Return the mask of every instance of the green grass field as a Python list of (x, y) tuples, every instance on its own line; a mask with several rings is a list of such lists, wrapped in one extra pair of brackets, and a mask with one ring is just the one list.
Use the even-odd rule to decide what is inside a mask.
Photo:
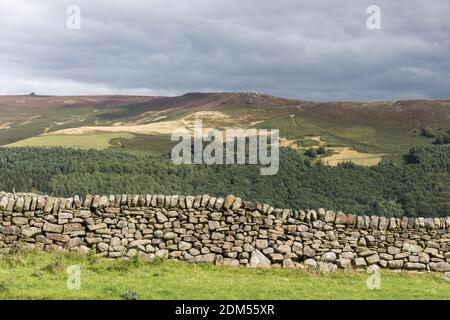
[[(110, 260), (93, 256), (85, 257), (71, 254), (23, 252), (19, 254), (0, 255), (0, 299), (126, 299), (131, 297), (141, 299), (365, 299), (450, 299), (450, 285), (440, 274), (418, 274), (381, 271), (381, 289), (371, 290), (367, 288), (366, 281), (370, 275), (362, 271), (337, 271), (333, 273), (323, 273), (316, 271), (277, 269), (267, 270), (242, 268), (220, 267), (209, 265), (195, 265), (185, 262), (166, 261), (143, 262), (136, 259), (124, 260)], [(79, 265), (81, 272), (81, 289), (68, 289), (66, 285), (68, 277), (66, 270), (70, 265)]]
[(378, 129), (367, 124), (347, 124), (333, 123), (323, 120), (312, 118), (307, 118), (300, 114), (293, 118), (289, 115), (283, 115), (256, 125), (260, 128), (280, 128), (280, 136), (293, 140), (300, 139), (304, 140), (305, 136), (319, 136), (326, 146), (337, 147), (343, 147), (347, 146), (357, 151), (367, 153), (385, 153), (390, 154), (407, 152), (413, 145), (431, 144), (434, 139), (428, 139), (418, 135), (414, 135), (413, 131), (405, 128), (386, 128)]

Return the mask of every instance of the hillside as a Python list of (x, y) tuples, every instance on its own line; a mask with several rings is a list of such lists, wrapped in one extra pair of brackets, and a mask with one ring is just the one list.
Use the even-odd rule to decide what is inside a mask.
[(450, 100), (420, 100), (360, 103), (354, 102), (313, 102), (281, 98), (265, 94), (251, 93), (189, 93), (178, 97), (108, 96), (4, 96), (0, 97), (0, 146), (56, 146), (103, 149), (124, 146), (126, 150), (153, 152), (167, 152), (171, 147), (169, 136), (174, 129), (183, 126), (190, 127), (195, 119), (202, 119), (204, 126), (220, 128), (235, 127), (252, 127), (272, 129), (280, 129), (282, 145), (291, 147), (303, 153), (309, 148), (323, 146), (327, 151), (324, 162), (331, 165), (350, 160), (362, 165), (375, 165), (386, 155), (406, 153), (413, 145), (430, 144), (434, 141), (419, 134), (423, 128), (430, 128), (439, 133), (450, 129)]

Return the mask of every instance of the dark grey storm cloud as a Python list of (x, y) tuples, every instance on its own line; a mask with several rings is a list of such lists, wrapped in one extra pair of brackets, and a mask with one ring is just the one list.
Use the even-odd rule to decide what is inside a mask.
[[(355, 0), (338, 1), (332, 0), (303, 1), (299, 0), (221, 0), (130, 0), (124, 1), (102, 0), (44, 1), (14, 0), (0, 0), (0, 94), (17, 94), (32, 91), (48, 94), (134, 94), (173, 95), (191, 91), (255, 91), (296, 98), (318, 100), (360, 100), (414, 98), (450, 98), (450, 2), (446, 0), (423, 1), (419, 0), (377, 0), (373, 1)], [(366, 25), (368, 6), (373, 4), (381, 7), (381, 30), (369, 31)], [(68, 5), (77, 5), (81, 10), (81, 30), (71, 30), (66, 27)]]

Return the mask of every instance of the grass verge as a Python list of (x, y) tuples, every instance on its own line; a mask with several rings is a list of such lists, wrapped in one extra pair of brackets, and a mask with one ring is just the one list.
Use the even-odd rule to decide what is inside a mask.
[[(136, 259), (122, 260), (105, 259), (94, 256), (82, 256), (71, 254), (25, 252), (0, 256), (0, 299), (194, 299), (353, 299), (448, 299), (450, 295), (450, 284), (439, 274), (430, 274), (396, 273), (383, 270), (381, 276), (381, 289), (371, 290), (367, 288), (366, 282), (370, 275), (365, 272), (342, 270), (331, 273), (323, 273), (316, 271), (277, 269), (267, 270), (243, 268), (220, 267), (209, 265), (195, 265), (185, 262), (165, 261), (143, 262)], [(73, 265), (79, 265), (81, 273), (81, 289), (68, 289), (66, 284), (68, 279), (67, 268)]]

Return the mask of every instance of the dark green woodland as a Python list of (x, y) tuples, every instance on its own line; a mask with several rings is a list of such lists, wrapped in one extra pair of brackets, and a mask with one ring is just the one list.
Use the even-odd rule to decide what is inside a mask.
[(0, 148), (0, 191), (37, 192), (59, 196), (83, 195), (88, 193), (101, 194), (143, 193), (184, 194), (206, 194), (221, 196), (231, 193), (251, 201), (261, 201), (277, 207), (300, 209), (314, 209), (323, 208), (357, 214), (380, 215), (391, 217), (410, 216), (450, 216), (450, 145), (429, 145), (414, 147), (403, 158), (385, 159), (375, 167), (363, 167), (347, 163), (335, 167), (311, 166), (309, 160), (291, 149), (281, 149), (279, 174), (272, 176), (260, 176), (258, 166), (242, 165), (173, 165), (168, 155), (153, 155), (131, 154), (126, 152), (53, 148)]

